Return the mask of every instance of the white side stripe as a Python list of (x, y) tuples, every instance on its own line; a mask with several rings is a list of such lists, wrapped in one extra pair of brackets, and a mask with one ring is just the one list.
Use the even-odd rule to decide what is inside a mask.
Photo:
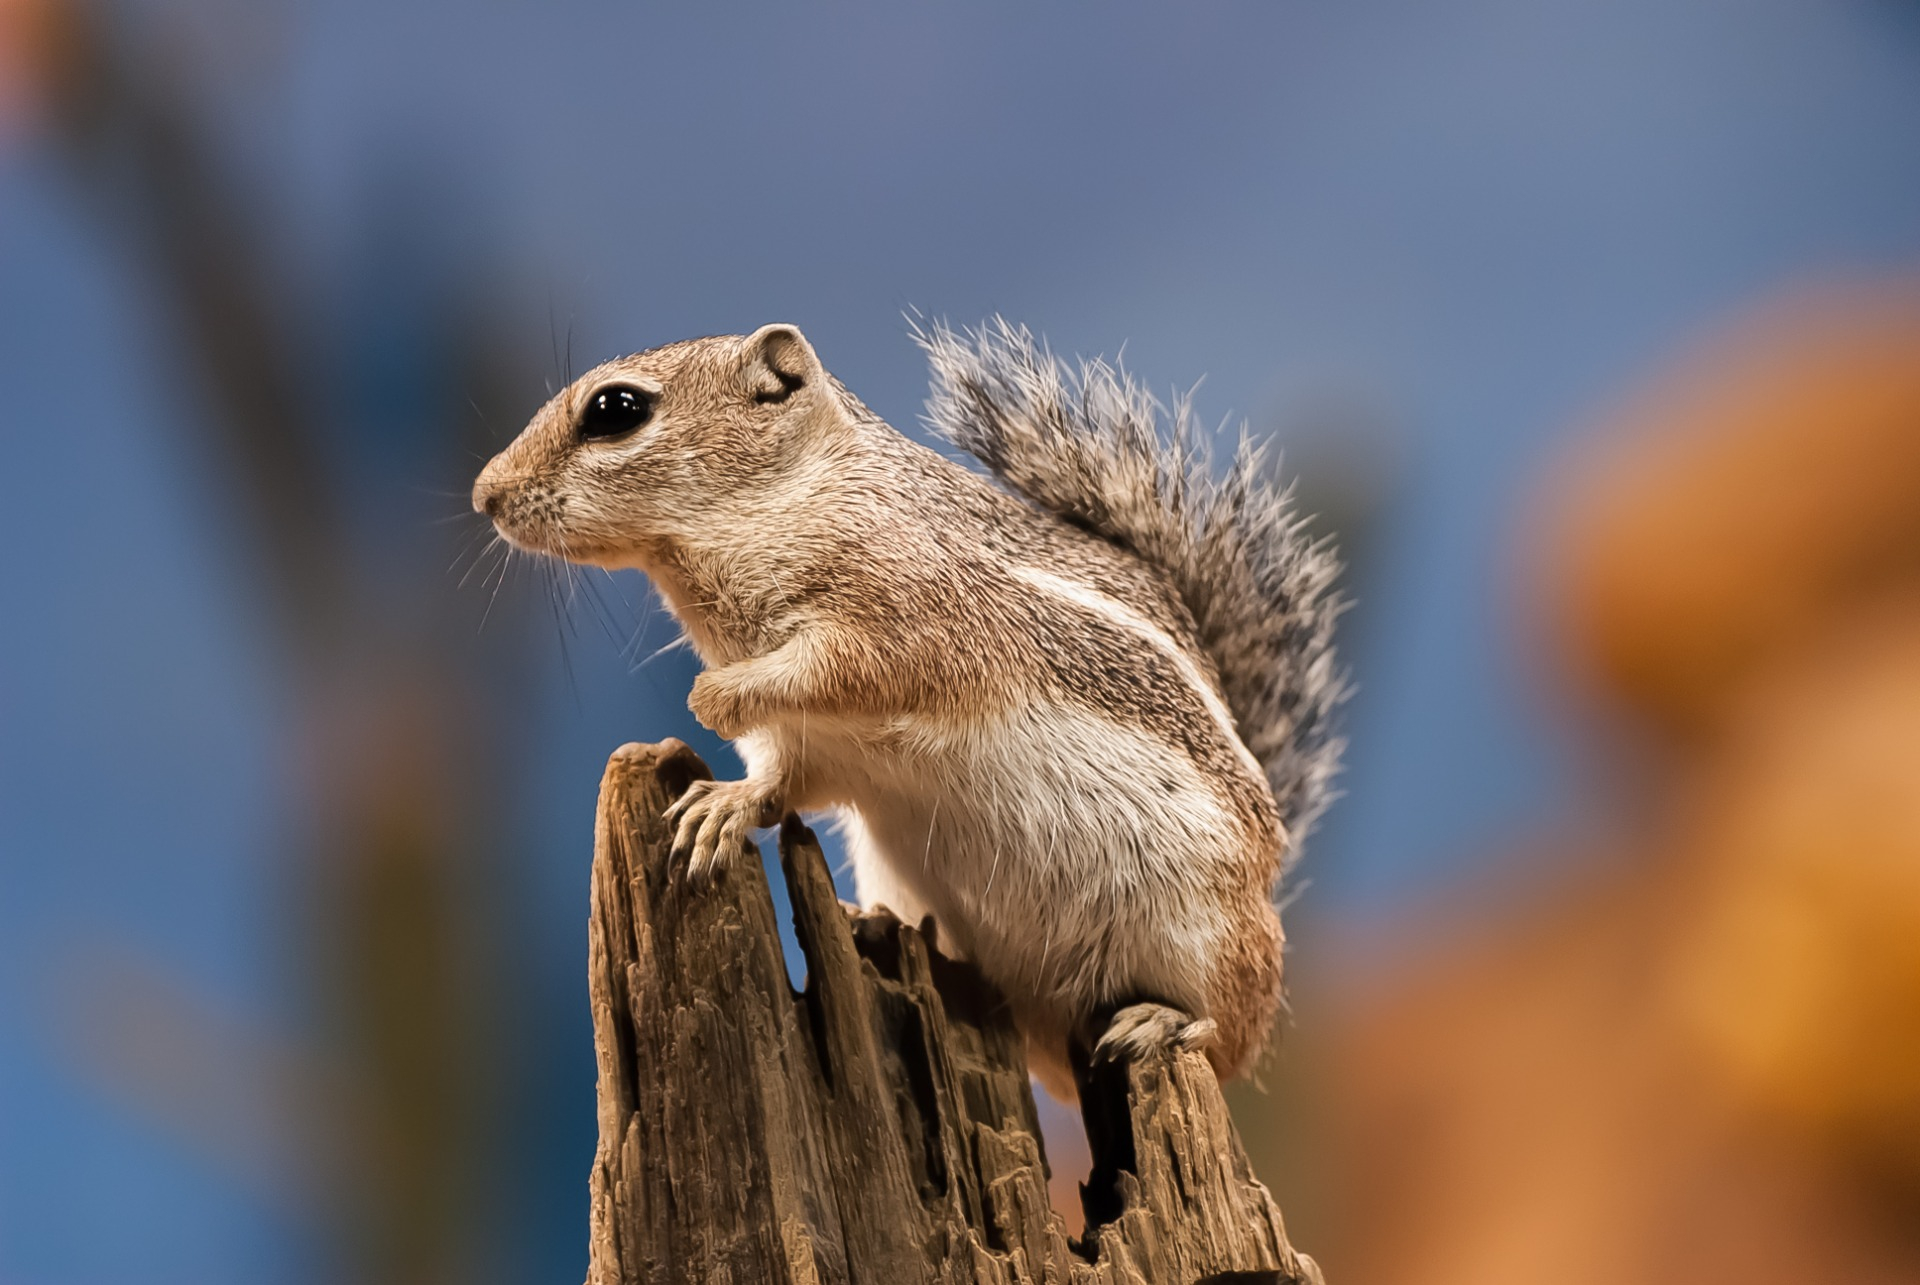
[(1264, 780), (1264, 772), (1238, 735), (1231, 715), (1218, 695), (1189, 657), (1176, 645), (1166, 632), (1121, 602), (1087, 587), (1044, 570), (1023, 566), (1012, 568), (1012, 576), (1035, 588), (1070, 602), (1136, 634), (1173, 662), (1187, 683), (1202, 699), (1227, 741), (1240, 756), (1256, 779)]

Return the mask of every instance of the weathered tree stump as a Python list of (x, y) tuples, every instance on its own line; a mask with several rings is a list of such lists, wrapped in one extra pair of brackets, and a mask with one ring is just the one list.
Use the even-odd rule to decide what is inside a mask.
[(682, 743), (620, 748), (602, 779), (593, 874), (590, 981), (598, 1060), (599, 1144), (592, 1172), (589, 1285), (677, 1285), (681, 1282), (1068, 1285), (1319, 1282), (1313, 1260), (1290, 1249), (1276, 1203), (1252, 1175), (1209, 1065), (1198, 1053), (1172, 1055), (1096, 1072), (1081, 1090), (1095, 1166), (1083, 1192), (1088, 1230), (1073, 1242), (1047, 1200), (1047, 1171), (1020, 1041), (1001, 1001), (973, 968), (945, 959), (919, 931), (886, 913), (856, 914), (839, 902), (812, 832), (790, 819), (780, 834), (781, 855), (808, 974), (803, 993), (794, 993), (784, 964), (770, 891), (758, 860), (743, 859), (710, 887), (690, 888), (683, 863), (669, 860), (664, 808), (709, 769)]

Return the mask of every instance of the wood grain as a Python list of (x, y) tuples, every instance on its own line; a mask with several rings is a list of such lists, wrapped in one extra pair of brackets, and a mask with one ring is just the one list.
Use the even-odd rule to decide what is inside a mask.
[(1154, 1056), (1132, 1065), (1094, 1068), (1081, 1085), (1095, 1168), (1083, 1191), (1089, 1230), (1073, 1241), (1047, 1200), (1047, 1167), (1019, 1037), (1001, 1000), (972, 968), (943, 957), (924, 933), (884, 912), (861, 914), (839, 903), (813, 834), (790, 817), (778, 840), (808, 980), (796, 994), (784, 966), (771, 891), (751, 851), (709, 887), (690, 887), (682, 863), (670, 860), (664, 809), (708, 769), (685, 745), (673, 740), (617, 750), (603, 777), (597, 826), (590, 939), (590, 988), (598, 1063), (599, 1144), (592, 1171), (588, 1285), (666, 1285), (681, 1282), (813, 1285), (1170, 1285), (1320, 1282), (1318, 1268), (1288, 1245), (1279, 1209), (1251, 1173), (1209, 1065), (1199, 1053)]

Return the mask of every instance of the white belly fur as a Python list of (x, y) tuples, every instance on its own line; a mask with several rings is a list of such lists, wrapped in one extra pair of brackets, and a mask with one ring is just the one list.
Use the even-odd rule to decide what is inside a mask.
[(1142, 733), (1074, 707), (1047, 704), (963, 727), (910, 718), (868, 728), (823, 724), (766, 727), (740, 744), (749, 764), (771, 752), (797, 767), (796, 809), (842, 808), (862, 905), (884, 903), (911, 920), (932, 912), (947, 950), (972, 959), (1016, 1001), (1026, 1025), (1052, 1027), (1059, 1036), (1098, 1005), (1150, 996), (1202, 1016), (1207, 1010), (1207, 972), (1224, 934), (1221, 888), (1244, 887), (1250, 846), (1259, 844), (1182, 754)]

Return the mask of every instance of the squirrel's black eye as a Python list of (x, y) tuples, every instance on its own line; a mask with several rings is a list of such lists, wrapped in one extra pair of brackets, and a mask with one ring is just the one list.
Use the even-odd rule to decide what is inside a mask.
[(645, 392), (631, 387), (616, 386), (599, 389), (589, 398), (578, 425), (578, 435), (582, 441), (617, 437), (629, 433), (646, 423), (653, 413), (653, 398)]

